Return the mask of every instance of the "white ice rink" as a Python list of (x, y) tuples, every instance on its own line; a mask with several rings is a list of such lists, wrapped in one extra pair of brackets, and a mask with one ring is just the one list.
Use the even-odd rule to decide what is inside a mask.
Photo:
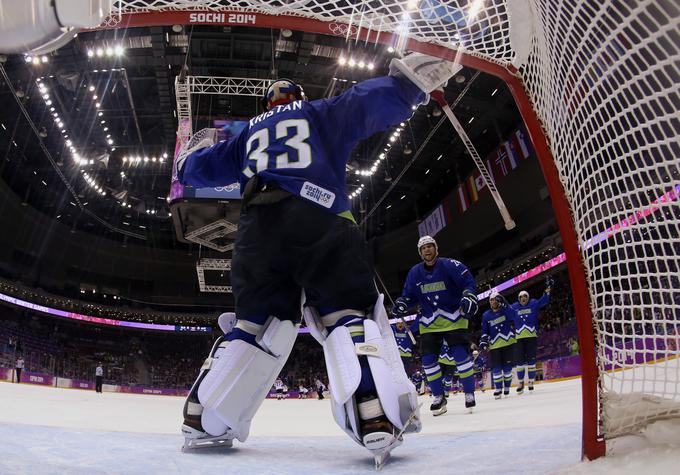
[[(333, 422), (328, 400), (266, 400), (254, 420), (250, 437), (244, 445), (235, 441), (234, 448), (204, 453), (183, 454), (180, 450), (183, 440), (179, 432), (183, 399), (174, 397), (108, 393), (0, 383), (0, 474), (211, 474), (315, 474), (347, 474), (374, 473), (370, 454), (350, 440)], [(537, 385), (535, 393), (518, 396), (514, 391), (509, 398), (495, 401), (489, 391), (477, 394), (478, 407), (474, 414), (466, 414), (461, 395), (449, 397), (448, 414), (435, 419), (424, 409), (422, 433), (406, 437), (382, 472), (386, 474), (519, 473), (649, 473), (655, 475), (680, 472), (680, 424), (665, 422), (655, 424), (647, 437), (631, 437), (618, 441), (619, 454), (591, 463), (580, 462), (580, 380)], [(430, 404), (428, 398), (423, 398), (424, 408)]]

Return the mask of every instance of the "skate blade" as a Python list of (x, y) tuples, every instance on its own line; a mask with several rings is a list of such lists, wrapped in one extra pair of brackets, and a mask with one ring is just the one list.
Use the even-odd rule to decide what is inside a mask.
[(447, 408), (445, 407), (437, 411), (433, 411), (432, 414), (435, 417), (445, 414), (447, 412)]
[(209, 449), (231, 448), (233, 445), (233, 438), (215, 437), (208, 437), (204, 438), (199, 438), (185, 439), (185, 442), (181, 449), (184, 453), (204, 450)]
[(391, 457), (391, 452), (388, 451), (378, 455), (374, 454), (374, 456), (375, 470), (378, 471), (382, 469)]
[(391, 443), (387, 446), (381, 449), (374, 450), (370, 450), (373, 455), (374, 459), (375, 469), (376, 471), (381, 470), (391, 457), (391, 451), (395, 448), (402, 444), (403, 438), (399, 436), (392, 435), (393, 439)]

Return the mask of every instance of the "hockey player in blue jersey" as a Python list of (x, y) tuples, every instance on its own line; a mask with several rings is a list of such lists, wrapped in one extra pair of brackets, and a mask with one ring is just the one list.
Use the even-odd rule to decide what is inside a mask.
[(237, 325), (211, 353), (187, 400), (183, 430), (186, 448), (231, 444), (234, 437), (245, 442), (254, 415), (290, 353), (297, 334), (304, 290), (304, 319), (312, 335), (323, 344), (335, 421), (352, 439), (372, 452), (379, 467), (402, 440), (402, 434), (421, 430), (415, 390), (404, 371), (383, 304), (374, 284), (366, 244), (352, 216), (346, 185), (346, 164), (357, 142), (410, 118), (412, 107), (424, 102), (428, 93), (442, 86), (461, 66), (417, 53), (390, 62), (390, 76), (367, 80), (330, 99), (307, 101), (301, 87), (289, 80), (274, 81), (263, 99), (264, 112), (250, 120), (247, 127), (231, 139), (213, 144), (191, 143), (180, 152), (176, 162), (179, 182), (196, 187), (215, 187), (240, 182), (242, 193), (242, 208), (233, 256), (231, 276), (236, 305)]
[[(407, 327), (403, 320), (398, 320), (393, 327), (394, 337), (405, 369), (407, 370), (413, 358), (413, 343)], [(413, 334), (413, 329), (411, 329), (411, 334)]]
[(539, 310), (549, 304), (551, 290), (553, 283), (552, 279), (548, 278), (546, 282), (546, 288), (543, 295), (538, 300), (529, 298), (529, 293), (526, 291), (521, 291), (518, 296), (518, 302), (511, 304), (516, 313), (515, 320), (515, 330), (517, 342), (515, 346), (515, 363), (517, 366), (517, 375), (519, 382), (517, 389), (518, 394), (522, 394), (524, 390), (525, 369), (528, 374), (528, 390), (533, 392), (536, 369), (536, 358), (539, 323)]
[(512, 379), (512, 372), (514, 357), (513, 349), (515, 342), (514, 324), (515, 316), (515, 311), (509, 306), (507, 302), (499, 293), (494, 291), (490, 294), (489, 301), (491, 308), (482, 315), (482, 322), (480, 348), (490, 350), (490, 362), (495, 390), (494, 397), (498, 400), (502, 395), (509, 396)]
[(421, 307), (421, 315), (419, 329), (421, 337), (421, 357), (427, 380), (434, 398), (430, 408), (434, 416), (446, 413), (446, 403), (442, 382), (442, 370), (437, 360), (443, 341), (447, 342), (453, 353), (465, 395), (465, 405), (469, 408), (475, 407), (473, 366), (468, 347), (468, 331), (469, 321), (476, 313), (478, 308), (475, 279), (465, 265), (456, 260), (438, 257), (437, 242), (431, 236), (422, 236), (418, 242), (418, 250), (423, 262), (412, 267), (408, 274), (401, 297), (396, 300), (393, 311), (398, 314), (403, 314), (419, 303)]

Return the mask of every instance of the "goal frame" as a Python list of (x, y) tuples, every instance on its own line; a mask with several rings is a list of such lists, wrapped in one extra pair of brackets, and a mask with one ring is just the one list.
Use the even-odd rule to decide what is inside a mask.
[[(464, 66), (482, 71), (503, 80), (513, 96), (533, 145), (547, 185), (564, 247), (576, 316), (581, 357), (582, 383), (582, 457), (592, 460), (605, 455), (605, 444), (599, 413), (599, 377), (591, 305), (585, 269), (579, 249), (578, 240), (570, 206), (567, 200), (546, 136), (516, 69), (436, 44), (423, 42), (409, 37), (404, 44), (404, 49), (456, 61)], [(104, 24), (98, 29), (106, 29), (182, 25), (245, 26), (302, 31), (345, 38), (353, 41), (393, 45), (399, 37), (396, 33), (378, 32), (366, 27), (283, 14), (276, 15), (225, 8), (220, 10), (186, 9), (122, 13), (117, 22)], [(191, 20), (203, 17), (203, 21)]]

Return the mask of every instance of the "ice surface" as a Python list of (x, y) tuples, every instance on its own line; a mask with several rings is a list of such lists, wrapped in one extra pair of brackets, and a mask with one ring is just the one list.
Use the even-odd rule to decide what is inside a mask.
[[(180, 450), (183, 440), (179, 432), (183, 399), (174, 397), (108, 393), (0, 383), (0, 474), (149, 474), (153, 473), (208, 474), (347, 474), (374, 473), (371, 455), (343, 434), (333, 421), (328, 400), (266, 400), (254, 420), (250, 437), (245, 444), (235, 443), (234, 448), (204, 453), (183, 454)], [(580, 463), (580, 381), (573, 380), (539, 385), (533, 394), (517, 395), (514, 390), (510, 398), (494, 401), (489, 391), (477, 394), (478, 405), (474, 414), (466, 414), (462, 395), (450, 396), (447, 415), (434, 418), (423, 410), (423, 433), (406, 437), (382, 472), (388, 474), (412, 474), (425, 470), (429, 473), (555, 473), (563, 470), (589, 474), (590, 466), (599, 473), (624, 470), (616, 456), (592, 463)], [(664, 473), (665, 467), (678, 466), (680, 450), (673, 450), (674, 444), (659, 444), (675, 426), (665, 426), (629, 443), (623, 460), (634, 460), (637, 467), (658, 467), (653, 475)], [(425, 409), (430, 400), (423, 398)]]

